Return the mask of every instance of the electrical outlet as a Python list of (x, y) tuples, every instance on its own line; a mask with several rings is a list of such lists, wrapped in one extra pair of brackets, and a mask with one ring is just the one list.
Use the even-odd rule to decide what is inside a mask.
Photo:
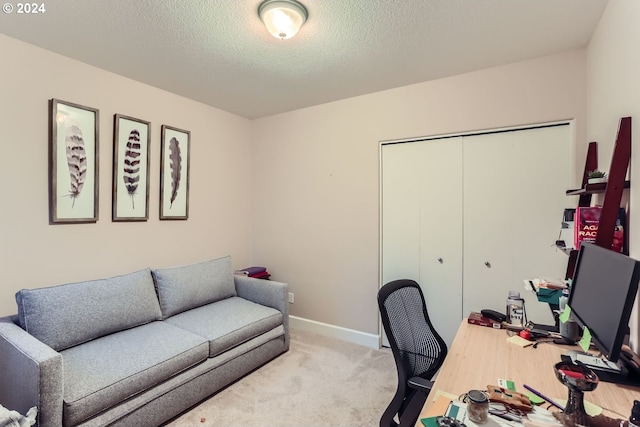
[(294, 293), (290, 292), (288, 294), (288, 302), (291, 304), (295, 303), (294, 302)]

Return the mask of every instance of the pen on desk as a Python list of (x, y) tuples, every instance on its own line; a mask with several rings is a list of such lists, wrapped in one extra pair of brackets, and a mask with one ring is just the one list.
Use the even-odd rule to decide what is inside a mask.
[(539, 397), (543, 399), (552, 405), (558, 408), (563, 411), (564, 411), (565, 408), (546, 396), (541, 393), (533, 388), (525, 384), (522, 384), (525, 388)]

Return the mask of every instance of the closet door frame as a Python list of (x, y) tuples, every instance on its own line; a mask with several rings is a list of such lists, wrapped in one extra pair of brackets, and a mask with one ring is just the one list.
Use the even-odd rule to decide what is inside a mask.
[[(405, 144), (461, 137), (468, 138), (479, 135), (517, 131), (567, 125), (569, 126), (568, 156), (568, 162), (566, 166), (568, 170), (567, 176), (569, 181), (573, 175), (575, 168), (575, 152), (576, 148), (575, 137), (575, 125), (574, 120), (563, 120), (559, 121), (540, 123), (521, 126), (508, 127), (477, 131), (464, 132), (421, 137), (379, 141), (379, 288), (383, 286), (389, 278), (385, 277), (384, 264), (384, 210), (385, 202), (384, 187), (389, 183), (385, 183), (384, 166), (384, 147), (391, 144)], [(380, 320), (379, 325), (380, 344), (388, 347), (388, 342), (386, 338)], [(563, 188), (568, 188), (569, 182), (561, 184)], [(555, 235), (550, 235), (549, 239), (552, 243)], [(417, 274), (414, 271), (413, 275), (419, 275), (419, 270)], [(465, 225), (461, 223), (461, 228)], [(462, 318), (467, 314), (463, 314)]]

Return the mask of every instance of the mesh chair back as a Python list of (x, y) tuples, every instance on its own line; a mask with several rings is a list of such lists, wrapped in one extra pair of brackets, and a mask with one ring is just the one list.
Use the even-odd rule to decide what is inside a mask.
[(433, 376), (442, 365), (447, 354), (447, 348), (445, 342), (435, 330), (429, 318), (424, 297), (419, 285), (413, 280), (402, 279), (387, 283), (378, 291), (378, 302), (383, 326), (393, 353), (398, 373), (398, 387), (394, 397), (382, 416), (380, 422), (380, 427), (413, 426), (430, 391), (409, 386), (409, 379), (416, 377), (431, 380)]
[(403, 279), (390, 282), (381, 288), (378, 295), (378, 302), (381, 314), (383, 326), (388, 338), (398, 369), (399, 381), (405, 381), (412, 377), (417, 376), (430, 380), (441, 366), (447, 354), (447, 345), (434, 328), (429, 318), (423, 293), (418, 284), (412, 280)]

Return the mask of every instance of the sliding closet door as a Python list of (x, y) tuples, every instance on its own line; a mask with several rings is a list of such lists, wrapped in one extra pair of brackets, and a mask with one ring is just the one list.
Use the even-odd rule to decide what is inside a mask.
[(570, 151), (572, 138), (570, 125), (564, 125), (409, 142), (385, 144), (381, 149), (381, 284), (400, 278), (415, 279), (422, 285), (432, 322), (450, 345), (461, 320), (471, 313), (487, 307), (504, 313), (508, 290), (519, 291), (525, 298), (528, 318), (538, 323), (552, 324), (553, 320), (548, 304), (539, 303), (533, 294), (525, 289), (524, 280), (538, 277), (563, 278), (568, 258), (552, 245), (558, 236), (563, 209), (571, 204), (564, 192), (570, 181), (572, 166)]
[(425, 296), (431, 321), (446, 343), (450, 346), (457, 331), (462, 315), (462, 306), (461, 299), (463, 290), (462, 237), (463, 230), (462, 213), (462, 137), (456, 137), (429, 141), (420, 143), (416, 155), (421, 159), (422, 167), (419, 195), (421, 200), (420, 213), (420, 283)]
[(472, 311), (478, 312), (484, 308), (490, 308), (504, 313), (507, 294), (503, 289), (521, 290), (522, 279), (519, 284), (512, 282), (513, 232), (511, 216), (520, 214), (512, 201), (512, 191), (515, 189), (512, 184), (512, 151), (513, 147), (512, 132), (506, 133), (495, 133), (465, 137), (463, 146), (464, 174), (464, 272), (463, 313), (467, 316)]
[(562, 279), (568, 258), (553, 246), (559, 232), (563, 209), (571, 203), (564, 194), (570, 180), (571, 162), (569, 149), (571, 140), (570, 125), (557, 126), (465, 137), (464, 145), (464, 264), (463, 315), (487, 307), (504, 313), (509, 290), (519, 291), (525, 299), (528, 318), (538, 323), (553, 324), (553, 317), (547, 304), (537, 302), (535, 295), (525, 289), (524, 280), (542, 277)]
[(462, 188), (462, 138), (457, 137), (416, 142), (382, 145), (382, 284), (401, 278), (414, 279), (421, 285), (426, 301), (431, 321), (447, 343), (451, 344), (462, 317)]

